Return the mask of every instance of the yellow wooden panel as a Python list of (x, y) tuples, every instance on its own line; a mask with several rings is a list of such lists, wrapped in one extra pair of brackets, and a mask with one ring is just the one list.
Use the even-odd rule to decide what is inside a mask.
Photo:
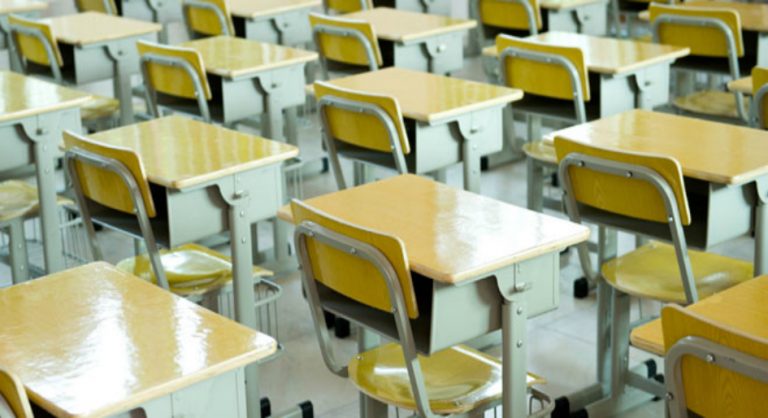
[[(758, 90), (760, 90), (763, 86), (768, 85), (768, 68), (764, 67), (755, 67), (752, 71), (752, 83), (753, 95), (757, 94)], [(768, 96), (767, 94), (759, 105), (758, 109), (762, 111), (762, 116), (764, 123), (768, 123)], [(768, 126), (763, 125), (761, 128), (766, 129)]]
[[(327, 33), (320, 33), (317, 38), (319, 42), (318, 48), (326, 59), (352, 65), (369, 66), (369, 60), (364, 46), (360, 41), (353, 37), (349, 36), (340, 36)], [(371, 46), (378, 67), (382, 65), (382, 58), (375, 32), (373, 27), (370, 23), (363, 21), (352, 20), (344, 18), (327, 16), (312, 12), (309, 16), (310, 23), (313, 28), (320, 24), (343, 29), (355, 30), (361, 33)]]
[[(530, 30), (528, 17), (524, 7), (519, 4), (503, 0), (479, 0), (479, 7), (480, 17), (483, 24), (496, 27), (519, 30)], [(541, 13), (538, 0), (528, 0), (534, 13), (537, 29), (542, 29), (542, 24)]]
[(77, 8), (79, 12), (92, 11), (107, 14), (113, 15), (117, 15), (117, 8), (113, 0), (76, 0), (75, 3)]
[[(52, 65), (46, 52), (44, 44), (34, 37), (16, 32), (15, 39), (22, 56), (27, 60), (40, 65), (48, 66)], [(53, 35), (52, 29), (50, 25), (45, 23), (26, 18), (16, 15), (8, 15), (9, 24), (40, 30), (51, 46), (57, 62), (55, 64), (60, 67), (63, 65), (63, 60), (57, 43)]]
[[(513, 59), (508, 58), (506, 64), (506, 79), (511, 82), (510, 87), (518, 88), (527, 93), (567, 100), (573, 100), (573, 93), (574, 89), (569, 74), (562, 66), (558, 65), (533, 61), (518, 57)], [(545, 53), (564, 57), (576, 68), (578, 80), (581, 84), (584, 101), (590, 101), (590, 91), (588, 79), (588, 74), (583, 51), (579, 48), (554, 45), (535, 40), (518, 38), (503, 34), (496, 37), (497, 51), (502, 51), (507, 48), (512, 47), (533, 52)]]
[[(221, 27), (220, 21), (216, 14), (211, 10), (186, 6), (186, 21), (192, 31), (201, 34), (210, 36), (225, 35), (225, 28)], [(227, 27), (226, 28), (230, 36), (234, 36), (235, 32), (231, 17), (229, 5), (227, 0), (198, 0), (204, 2), (209, 3), (217, 7), (222, 13), (225, 18)]]
[[(692, 55), (715, 57), (728, 57), (727, 38), (721, 30), (710, 27), (701, 27), (664, 23), (659, 29), (659, 43), (685, 47), (689, 47)], [(679, 6), (665, 5), (653, 3), (650, 7), (650, 18), (652, 23), (661, 15), (671, 15), (684, 17), (718, 19), (730, 28), (733, 34), (735, 43), (737, 56), (742, 57), (744, 53), (740, 19), (736, 11), (722, 8), (695, 8)]]
[(0, 396), (5, 400), (15, 416), (15, 418), (33, 418), (33, 415), (29, 401), (22, 385), (16, 376), (3, 369), (0, 369)]
[(371, 8), (373, 7), (370, 0), (324, 0), (324, 4), (325, 8), (329, 11), (333, 11), (337, 13), (349, 13)]
[[(156, 91), (169, 95), (191, 99), (196, 99), (196, 90), (192, 79), (187, 72), (179, 67), (162, 65), (154, 62), (149, 62), (149, 82)], [(180, 59), (189, 63), (193, 68), (199, 77), (206, 100), (210, 100), (212, 95), (205, 70), (204, 64), (199, 52), (191, 48), (185, 48), (158, 44), (146, 41), (138, 41), (137, 46), (140, 55), (153, 54)]]
[[(683, 383), (688, 409), (701, 416), (714, 417), (754, 417), (763, 416), (765, 412), (765, 400), (768, 396), (768, 385), (751, 378), (726, 370), (691, 357), (685, 357), (682, 361)], [(675, 305), (669, 305), (662, 309), (662, 322), (665, 344), (670, 348), (678, 341), (687, 336), (700, 337), (768, 361), (768, 339), (746, 333), (736, 328), (709, 319), (704, 315), (693, 312)]]
[[(338, 292), (361, 303), (386, 312), (391, 312), (393, 308), (390, 299), (386, 280), (372, 263), (319, 242), (307, 237), (307, 249), (312, 264), (311, 268), (316, 280)], [(406, 252), (403, 242), (397, 237), (358, 226), (331, 216), (303, 202), (294, 199), (290, 204), (294, 221), (297, 225), (306, 221), (313, 222), (332, 231), (370, 245), (379, 250), (389, 261), (398, 277), (406, 307), (408, 316), (414, 320), (419, 314)]]
[[(127, 213), (133, 213), (134, 207), (129, 188), (118, 175), (110, 171), (82, 163), (77, 161), (76, 166), (84, 195), (102, 205)], [(66, 149), (77, 148), (105, 157), (114, 159), (124, 164), (134, 178), (145, 203), (147, 213), (150, 218), (156, 216), (154, 204), (141, 160), (135, 151), (121, 147), (111, 146), (65, 130), (64, 135), (64, 144)]]
[[(379, 119), (372, 115), (332, 107), (325, 110), (331, 137), (354, 145), (387, 153), (391, 152), (391, 143), (385, 126)], [(395, 126), (403, 153), (410, 154), (410, 147), (406, 131), (404, 126), (402, 113), (396, 99), (392, 97), (341, 88), (330, 83), (317, 81), (314, 85), (315, 95), (318, 100), (327, 95), (363, 103), (375, 105), (382, 109), (391, 119)]]
[[(597, 172), (587, 168), (571, 167), (569, 171), (574, 197), (578, 202), (613, 213), (645, 220), (667, 223), (667, 216), (663, 200), (658, 190), (651, 184), (637, 179)], [(642, 166), (652, 169), (668, 182), (674, 194), (683, 225), (688, 225), (691, 221), (681, 166), (675, 159), (666, 156), (625, 151), (611, 150), (594, 146), (557, 136), (554, 140), (558, 161), (562, 161), (569, 153), (578, 153), (603, 159)]]

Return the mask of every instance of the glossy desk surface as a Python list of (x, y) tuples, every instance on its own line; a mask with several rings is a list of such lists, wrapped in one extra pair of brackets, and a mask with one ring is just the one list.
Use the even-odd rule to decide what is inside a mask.
[[(414, 175), (402, 175), (309, 199), (307, 203), (345, 221), (397, 236), (404, 242), (411, 270), (440, 282), (455, 283), (478, 277), (503, 267), (584, 241), (589, 237), (589, 230), (584, 226), (501, 202), (484, 196), (464, 191)], [(290, 208), (286, 206), (277, 214), (281, 219), (291, 222)]]
[(594, 4), (603, 3), (609, 3), (605, 0), (542, 0), (538, 3), (540, 7), (545, 10), (560, 10), (571, 9)]
[(754, 180), (758, 177), (768, 174), (768, 132), (750, 128), (669, 114), (642, 110), (634, 110), (555, 132), (545, 138), (550, 142), (556, 135), (606, 148), (665, 155), (675, 158), (681, 164), (684, 176), (721, 184), (742, 184)]
[(276, 352), (276, 341), (271, 337), (245, 327), (133, 276), (126, 274), (103, 261), (54, 274), (0, 290), (0, 364), (20, 377), (32, 401), (58, 417), (91, 417), (112, 415), (222, 373), (242, 367)]
[(4, 14), (19, 13), (44, 10), (49, 6), (47, 2), (32, 0), (0, 0), (0, 14)]
[[(768, 284), (768, 276), (761, 276), (718, 293), (685, 308), (727, 328), (764, 339), (768, 339)], [(663, 334), (661, 319), (657, 319), (634, 330), (632, 334), (632, 344), (643, 349), (662, 356), (666, 351)]]
[[(542, 34), (527, 38), (558, 46), (577, 47), (583, 51), (587, 67), (589, 72), (601, 74), (618, 74), (631, 72), (649, 66), (667, 61), (673, 61), (691, 53), (688, 48), (628, 40), (624, 40), (573, 33), (559, 32), (547, 32)], [(491, 46), (483, 49), (483, 54), (487, 56), (498, 56), (497, 46)]]
[(219, 36), (184, 42), (181, 46), (192, 48), (200, 52), (205, 66), (206, 72), (227, 78), (233, 78), (245, 76), (253, 73), (270, 70), (276, 68), (313, 61), (318, 59), (317, 53), (268, 43), (227, 36)]
[(372, 9), (346, 14), (345, 18), (361, 20), (370, 22), (374, 28), (377, 38), (390, 41), (403, 43), (457, 31), (463, 31), (473, 28), (478, 24), (474, 20), (458, 19), (439, 15), (435, 15), (406, 11), (383, 7), (377, 7)]
[(55, 17), (41, 20), (51, 24), (54, 36), (58, 42), (79, 46), (107, 42), (130, 37), (134, 37), (159, 32), (163, 27), (158, 24), (95, 12), (85, 12), (76, 14)]
[(150, 182), (173, 189), (181, 189), (197, 185), (239, 172), (281, 162), (298, 155), (298, 147), (262, 138), (179, 116), (169, 116), (97, 133), (89, 136), (94, 140), (135, 150), (139, 155)]
[(78, 107), (91, 99), (90, 94), (63, 87), (53, 83), (7, 71), (0, 71), (0, 123), (17, 120), (26, 117), (64, 109)]
[(753, 88), (752, 77), (744, 77), (739, 79), (728, 82), (727, 86), (730, 91), (736, 92), (740, 92), (746, 95), (753, 95)]
[(394, 67), (390, 67), (379, 71), (363, 73), (330, 81), (334, 85), (350, 89), (391, 96), (397, 99), (404, 117), (430, 123), (450, 118), (473, 111), (500, 105), (519, 100), (523, 97), (522, 91), (499, 86)]
[(297, 10), (312, 8), (322, 6), (321, 0), (230, 0), (229, 4), (232, 15), (247, 18), (256, 18), (273, 16)]

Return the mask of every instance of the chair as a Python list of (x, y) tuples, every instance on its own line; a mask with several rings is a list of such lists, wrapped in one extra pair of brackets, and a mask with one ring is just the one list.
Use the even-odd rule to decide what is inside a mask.
[(492, 40), (502, 33), (525, 36), (538, 34), (543, 27), (541, 11), (538, 0), (477, 0), (479, 28), (477, 32), (480, 37), (480, 45), (484, 45), (488, 39)]
[[(708, 73), (713, 76), (727, 77), (733, 80), (740, 78), (740, 67), (739, 58), (745, 55), (739, 15), (733, 10), (715, 8), (713, 9), (655, 4), (650, 5), (650, 15), (654, 42), (671, 45), (687, 47), (691, 50), (690, 56), (682, 59), (673, 66), (680, 70), (701, 73)], [(678, 110), (712, 118), (719, 118), (748, 120), (743, 96), (740, 92), (731, 93), (721, 90), (710, 89), (689, 94), (688, 90), (673, 100), (673, 104)]]
[(662, 309), (662, 322), (665, 344), (669, 349), (664, 363), (668, 394), (668, 409), (670, 418), (681, 418), (690, 416), (689, 411), (699, 416), (714, 417), (757, 417), (765, 415), (765, 400), (768, 394), (768, 341), (706, 319), (699, 314), (672, 305)]
[(766, 112), (768, 112), (767, 93), (768, 95), (768, 68), (764, 67), (756, 67), (752, 69), (751, 77), (752, 75), (753, 95), (752, 104), (750, 112), (751, 116), (750, 120), (751, 120), (753, 126), (762, 129), (768, 129), (768, 118)]
[(377, 70), (383, 65), (382, 57), (373, 26), (368, 22), (324, 15), (316, 13), (310, 13), (309, 18), (312, 29), (314, 41), (319, 52), (323, 79), (328, 80), (329, 65), (335, 65), (334, 69), (350, 72), (360, 72), (361, 68), (371, 71)]
[(539, 127), (542, 119), (552, 120), (560, 124), (575, 125), (596, 118), (596, 113), (588, 116), (586, 103), (591, 100), (588, 74), (583, 52), (579, 48), (548, 45), (532, 40), (528, 40), (500, 34), (497, 39), (497, 48), (500, 53), (499, 59), (503, 85), (523, 90), (526, 96), (514, 105), (513, 112), (525, 115), (528, 133), (527, 143), (522, 147), (527, 157), (527, 204), (529, 209), (541, 211), (544, 206), (560, 210), (561, 202), (554, 199), (545, 199), (543, 194), (544, 178), (547, 172), (555, 173), (557, 164), (553, 148), (540, 140)]
[(91, 11), (98, 12), (111, 15), (118, 15), (118, 9), (114, 0), (75, 0), (75, 5), (79, 13), (80, 12), (84, 12)]
[[(130, 273), (154, 281), (160, 286), (180, 295), (196, 299), (228, 289), (232, 280), (231, 264), (229, 258), (199, 246), (190, 244), (160, 252), (151, 225), (151, 219), (156, 218), (157, 212), (143, 166), (137, 154), (132, 150), (97, 142), (65, 130), (64, 136), (65, 154), (65, 167), (72, 181), (79, 209), (90, 240), (92, 256), (97, 260), (103, 259), (94, 230), (94, 222), (120, 230), (125, 230), (119, 216), (123, 215), (136, 221), (147, 252), (146, 254), (121, 261), (117, 266)], [(107, 214), (95, 218), (91, 216), (92, 210), (108, 209)], [(256, 267), (254, 275), (270, 275), (268, 271)]]
[(6, 416), (6, 412), (11, 412), (15, 418), (33, 418), (33, 414), (30, 403), (23, 386), (17, 377), (4, 369), (0, 369), (0, 398), (5, 402), (11, 411), (4, 411), (4, 405), (0, 402), (0, 416)]
[(183, 5), (183, 15), (186, 27), (189, 34), (190, 38), (194, 39), (203, 37), (224, 35), (225, 36), (234, 36), (236, 35), (227, 0), (184, 0)]
[(598, 350), (598, 364), (603, 364), (611, 370), (609, 387), (617, 394), (616, 389), (630, 385), (658, 396), (664, 396), (663, 388), (649, 376), (642, 376), (630, 370), (624, 359), (628, 358), (630, 326), (630, 296), (680, 304), (690, 304), (753, 277), (751, 263), (710, 253), (688, 250), (684, 228), (692, 222), (681, 167), (677, 161), (669, 157), (604, 149), (558, 137), (555, 140), (555, 150), (560, 163), (559, 174), (565, 193), (564, 200), (567, 213), (571, 221), (579, 223), (586, 222), (635, 234), (650, 235), (673, 244), (652, 241), (602, 264), (599, 273), (593, 271), (586, 243), (578, 246), (579, 257), (585, 276), (597, 283), (599, 312), (606, 312), (608, 317), (598, 317), (599, 329), (610, 329), (610, 333), (601, 338), (610, 338), (610, 353), (606, 347)]
[(341, 14), (355, 12), (373, 8), (370, 0), (323, 0), (323, 7), (326, 14), (332, 13)]
[[(48, 78), (52, 78), (57, 84), (64, 84), (62, 71), (66, 66), (49, 24), (13, 15), (9, 15), (9, 29), (12, 40), (15, 44), (15, 49), (25, 74), (42, 75)], [(92, 130), (96, 130), (113, 127), (119, 110), (120, 104), (117, 99), (93, 95), (91, 99), (81, 106), (81, 118), (85, 126)]]
[(355, 161), (355, 184), (360, 184), (364, 175), (358, 172), (364, 163), (396, 170), (400, 175), (410, 172), (406, 157), (410, 152), (410, 145), (404, 121), (398, 102), (391, 97), (340, 88), (327, 82), (317, 81), (314, 85), (315, 95), (318, 101), (318, 109), (320, 116), (324, 142), (339, 190), (347, 188), (341, 168), (339, 157), (340, 155)]
[[(396, 237), (350, 224), (330, 216), (298, 200), (292, 200), (291, 208), (296, 225), (295, 240), (304, 284), (323, 358), (330, 371), (342, 377), (348, 377), (363, 394), (386, 404), (414, 411), (421, 417), (466, 413), (472, 410), (491, 407), (499, 401), (501, 394), (501, 364), (499, 360), (466, 346), (458, 345), (428, 356), (419, 356), (416, 350), (411, 320), (418, 318), (420, 311), (408, 264), (408, 257), (402, 242)], [(382, 345), (354, 356), (346, 366), (337, 364), (323, 314), (331, 306), (339, 307), (333, 311), (353, 321), (360, 321), (372, 312), (390, 314), (396, 330), (390, 336), (395, 342)], [(529, 386), (541, 382), (541, 378), (528, 374)], [(390, 321), (389, 314), (381, 320)]]

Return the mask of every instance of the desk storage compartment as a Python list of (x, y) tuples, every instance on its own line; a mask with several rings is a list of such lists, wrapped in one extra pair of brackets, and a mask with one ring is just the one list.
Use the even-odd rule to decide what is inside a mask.
[(278, 14), (262, 17), (250, 18), (246, 18), (238, 16), (233, 16), (233, 22), (237, 36), (268, 43), (277, 44), (288, 46), (295, 46), (312, 41), (312, 35), (308, 17), (310, 10), (305, 8), (288, 12), (282, 12)]
[[(576, 33), (580, 33), (597, 36), (606, 36), (608, 31), (607, 18), (607, 12), (608, 2), (602, 2), (591, 4), (583, 4), (576, 7), (568, 8), (557, 10), (544, 10), (542, 14), (543, 26), (549, 31), (554, 31)], [(581, 25), (577, 19), (582, 20)], [(574, 15), (578, 14), (578, 18)]]
[[(24, 132), (20, 124), (20, 120), (10, 122), (0, 123), (0, 155), (0, 171), (4, 171), (27, 166), (35, 162), (33, 150), (34, 144)], [(59, 113), (61, 123), (57, 124), (59, 129), (77, 132), (82, 131), (79, 109), (74, 108)], [(55, 155), (62, 155), (58, 148), (58, 141), (47, 145)], [(51, 116), (45, 114), (40, 116), (34, 116), (23, 119), (26, 121), (33, 121), (38, 118), (48, 118)]]
[[(461, 69), (463, 65), (463, 37), (467, 31), (461, 30), (437, 36), (433, 36), (415, 41), (409, 41), (405, 44), (386, 40), (379, 40), (384, 67), (393, 66), (426, 72), (432, 72), (430, 65), (430, 59), (440, 63), (436, 66), (450, 72)], [(428, 52), (428, 42), (431, 49), (439, 52), (432, 58)]]

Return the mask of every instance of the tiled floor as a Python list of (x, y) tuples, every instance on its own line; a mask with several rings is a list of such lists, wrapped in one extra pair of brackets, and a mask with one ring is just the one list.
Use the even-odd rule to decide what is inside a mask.
[[(281, 410), (293, 404), (307, 399), (312, 401), (316, 416), (324, 418), (356, 417), (358, 412), (358, 395), (354, 387), (346, 380), (335, 376), (326, 369), (320, 355), (306, 302), (302, 298), (298, 273), (292, 272), (278, 277), (277, 281), (284, 289), (284, 296), (278, 301), (279, 339), (285, 348), (283, 354), (263, 367), (260, 382), (263, 393), (271, 398), (274, 410)], [(575, 252), (571, 251), (561, 257), (560, 308), (529, 321), (529, 369), (547, 378), (549, 382), (543, 389), (556, 397), (592, 383), (595, 373), (595, 324), (596, 302), (594, 296), (576, 301), (572, 296), (572, 281), (581, 274)], [(482, 192), (497, 199), (524, 206), (525, 202), (525, 167), (522, 161), (494, 168), (482, 174)], [(320, 138), (316, 119), (311, 117), (302, 121), (300, 146), (304, 155), (317, 155), (320, 151)], [(108, 261), (114, 262), (130, 254), (132, 250), (130, 241), (113, 233), (101, 233), (100, 241), (106, 246), (105, 252)], [(304, 183), (304, 197), (310, 197), (335, 190), (335, 183), (328, 173), (307, 177)], [(751, 258), (751, 240), (745, 239), (717, 249), (721, 252), (747, 259)], [(663, 404), (655, 401), (621, 416), (630, 417), (652, 417), (663, 416)], [(484, 78), (477, 59), (469, 61), (466, 70), (456, 76), (481, 80)], [(337, 341), (341, 353), (351, 355), (355, 349), (354, 338)], [(449, 172), (449, 183), (458, 187), (461, 183), (461, 169), (456, 167)], [(111, 94), (111, 84), (107, 82), (89, 86), (88, 89), (103, 94)], [(0, 264), (0, 286), (10, 284), (8, 267)], [(52, 3), (52, 10), (56, 14), (71, 10), (71, 6), (60, 1)], [(625, 251), (633, 246), (631, 237), (621, 236), (620, 250)], [(630, 362), (636, 363), (650, 357), (633, 349)], [(182, 40), (184, 33), (177, 26), (170, 36), (172, 40)], [(658, 310), (658, 304), (644, 304), (645, 314)], [(492, 349), (491, 353), (498, 354), (498, 349)]]

